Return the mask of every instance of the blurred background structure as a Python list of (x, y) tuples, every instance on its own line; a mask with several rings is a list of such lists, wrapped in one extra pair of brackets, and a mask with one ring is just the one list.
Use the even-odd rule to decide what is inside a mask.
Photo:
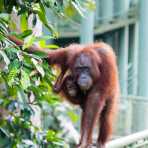
[(61, 38), (55, 41), (57, 43), (63, 46), (73, 42), (87, 43), (95, 41), (102, 41), (106, 42), (112, 46), (116, 53), (118, 63), (119, 73), (121, 92), (120, 104), (118, 118), (118, 123), (116, 128), (116, 132), (115, 136), (119, 137), (124, 135), (128, 135), (148, 128), (148, 71), (147, 64), (148, 66), (148, 14), (148, 0), (96, 0), (96, 11), (87, 11), (82, 19), (80, 24), (63, 24), (62, 22), (58, 22), (59, 30), (61, 34)]
[(81, 19), (80, 24), (75, 22), (71, 23), (67, 23), (60, 21), (56, 20), (56, 21), (61, 37), (57, 40), (52, 41), (62, 46), (65, 46), (69, 44), (74, 42), (87, 43), (98, 41), (102, 41), (106, 42), (112, 46), (116, 52), (119, 70), (119, 74), (121, 90), (121, 94), (118, 124), (117, 131), (117, 136), (125, 135), (148, 128), (148, 98), (148, 81), (147, 83), (148, 68), (146, 68), (148, 59), (148, 28), (147, 30), (148, 22), (148, 16), (145, 14), (148, 14), (148, 0), (96, 0), (96, 11), (87, 11)]

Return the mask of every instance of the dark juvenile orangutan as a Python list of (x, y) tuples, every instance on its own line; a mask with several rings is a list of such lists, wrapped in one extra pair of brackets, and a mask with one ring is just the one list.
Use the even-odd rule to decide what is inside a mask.
[[(119, 93), (119, 89), (118, 74), (115, 54), (110, 46), (106, 44), (101, 42), (102, 43), (97, 43), (86, 45), (82, 45), (74, 44), (67, 47), (52, 51), (47, 52), (48, 56), (47, 58), (50, 65), (54, 64), (58, 65), (61, 69), (61, 73), (57, 79), (56, 83), (53, 87), (53, 90), (57, 93), (61, 93), (72, 103), (80, 106), (82, 110), (81, 129), (81, 135), (79, 145), (78, 143), (77, 148), (92, 148), (92, 136), (93, 130), (98, 121), (99, 130), (98, 135), (97, 144), (97, 148), (104, 148), (107, 141), (110, 137), (112, 132), (112, 128), (115, 115), (117, 108)], [(32, 51), (37, 50), (42, 50), (36, 46), (30, 48)], [(18, 45), (21, 45), (23, 43), (17, 42)], [(10, 39), (12, 40), (16, 43), (15, 39)]]

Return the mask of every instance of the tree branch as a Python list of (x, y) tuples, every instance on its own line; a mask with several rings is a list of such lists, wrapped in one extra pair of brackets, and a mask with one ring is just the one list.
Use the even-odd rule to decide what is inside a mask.
[[(30, 50), (27, 52), (34, 53), (32, 52), (38, 51), (43, 52), (48, 54), (49, 53), (53, 51), (51, 50), (42, 48), (36, 45), (33, 45), (27, 48)], [(11, 41), (17, 45), (19, 46), (23, 46), (24, 45), (24, 41), (20, 39), (19, 39), (16, 37), (12, 35), (7, 35), (6, 37)]]

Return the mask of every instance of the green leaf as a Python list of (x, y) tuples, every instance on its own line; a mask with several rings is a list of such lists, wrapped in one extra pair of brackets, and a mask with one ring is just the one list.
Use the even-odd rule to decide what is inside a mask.
[(16, 86), (11, 86), (8, 91), (9, 93), (9, 95), (14, 96), (12, 97), (16, 98), (18, 89), (17, 88)]
[(25, 31), (17, 36), (18, 37), (23, 39), (32, 34), (32, 30), (25, 30)]
[(59, 48), (59, 46), (52, 44), (47, 45), (45, 40), (40, 40), (42, 41), (39, 41), (40, 46), (43, 48), (55, 49)]
[(61, 141), (60, 137), (59, 139), (56, 132), (52, 130), (48, 130), (47, 132), (46, 139), (48, 142), (56, 141), (54, 142), (58, 141), (57, 142)]
[(9, 59), (4, 51), (0, 50), (0, 54), (3, 58), (5, 63), (6, 63), (7, 67), (10, 63), (10, 60)]
[(84, 17), (84, 15), (82, 11), (78, 5), (76, 3), (72, 1), (71, 3), (75, 9), (76, 9), (80, 16)]
[(6, 23), (7, 22), (8, 23), (10, 16), (9, 18), (9, 14), (5, 13), (0, 13), (0, 19), (1, 19)]
[(10, 61), (16, 59), (18, 54), (20, 53), (18, 49), (14, 47), (6, 47), (5, 50), (6, 53), (9, 58)]
[(55, 49), (59, 48), (59, 46), (54, 44), (48, 44), (50, 45), (45, 45), (44, 48)]
[[(39, 17), (43, 24), (48, 24), (47, 17), (46, 16), (44, 7), (41, 6), (42, 5), (36, 4), (35, 4), (33, 8), (34, 11), (36, 11)], [(42, 9), (40, 8), (42, 7)]]
[(9, 73), (7, 77), (9, 87), (10, 86), (12, 86), (15, 81), (15, 79), (20, 70), (19, 68), (20, 64), (18, 60), (14, 60), (10, 65), (9, 63)]
[(11, 133), (7, 133), (9, 132), (4, 129), (5, 128), (0, 127), (0, 131), (4, 133), (5, 135), (5, 136), (9, 137), (9, 134)]
[(23, 142), (25, 145), (25, 147), (37, 147), (37, 146), (36, 143), (35, 145), (33, 141), (26, 139), (24, 139)]
[(2, 12), (4, 8), (4, 5), (3, 0), (0, 0), (0, 12)]
[(18, 68), (17, 70), (14, 66), (10, 71), (7, 79), (8, 79), (8, 85), (11, 86), (12, 86), (15, 81), (15, 77), (16, 77), (18, 73)]
[(88, 0), (84, 3), (85, 5), (85, 7), (89, 10), (94, 11), (96, 9), (96, 5), (95, 0)]
[(41, 75), (43, 78), (45, 74), (45, 73), (42, 67), (37, 60), (36, 60), (32, 58), (33, 59), (31, 59), (37, 70)]
[(24, 31), (28, 29), (28, 18), (26, 13), (24, 13), (20, 15), (20, 20), (21, 26), (21, 30)]
[(21, 89), (20, 88), (17, 92), (18, 99), (20, 103), (21, 106), (19, 107), (22, 109), (24, 109), (27, 101), (28, 101), (28, 97), (26, 93)]
[(65, 13), (68, 17), (72, 17), (76, 15), (76, 12), (74, 6), (70, 3), (67, 3), (69, 4), (65, 7), (64, 11)]
[[(3, 28), (0, 28), (0, 41), (4, 41), (5, 39), (4, 35), (1, 35), (1, 29), (3, 32)], [(0, 27), (1, 27), (1, 26), (0, 25)]]
[(44, 8), (42, 4), (38, 5), (37, 3), (35, 6), (34, 4), (33, 10), (38, 14), (39, 18), (41, 21), (49, 30), (53, 35), (56, 39), (59, 35), (57, 31), (56, 32), (54, 28), (51, 24), (51, 22), (50, 24), (47, 18), (47, 16)]
[(53, 36), (47, 35), (42, 35), (44, 36), (40, 36), (36, 38), (36, 41), (40, 41), (45, 40), (46, 41), (50, 39), (54, 39)]
[(31, 85), (29, 75), (26, 71), (22, 69), (21, 72), (21, 80), (20, 80), (22, 88), (25, 89), (26, 89)]
[(72, 111), (68, 111), (68, 113), (67, 113), (70, 118), (72, 121), (72, 122), (76, 123), (78, 120), (79, 119), (77, 114), (76, 113)]
[(9, 22), (9, 28), (12, 30), (16, 30), (17, 26), (15, 21), (11, 18)]
[[(40, 51), (36, 51), (32, 54), (25, 53), (23, 54), (29, 57), (27, 58), (33, 58), (39, 60), (40, 62), (42, 57), (43, 58), (47, 57), (47, 54), (44, 52)], [(31, 61), (31, 63), (32, 63), (32, 62)]]
[(47, 58), (47, 53), (39, 51), (35, 51), (37, 52), (33, 52), (35, 53), (31, 56), (34, 58), (40, 60), (44, 58)]
[(30, 35), (30, 36), (26, 38), (23, 46), (23, 49), (25, 49), (29, 47), (34, 43), (35, 39), (36, 39), (34, 35)]

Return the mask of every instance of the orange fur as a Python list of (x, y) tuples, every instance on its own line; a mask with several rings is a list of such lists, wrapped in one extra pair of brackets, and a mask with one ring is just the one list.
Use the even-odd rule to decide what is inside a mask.
[[(112, 125), (114, 117), (116, 112), (119, 94), (118, 69), (117, 69), (116, 58), (112, 48), (108, 45), (102, 42), (97, 43), (86, 45), (73, 44), (65, 48), (59, 49), (48, 53), (48, 60), (49, 64), (57, 64), (61, 68), (62, 72), (58, 81), (55, 86), (59, 88), (57, 92), (62, 92), (68, 100), (74, 104), (79, 104), (83, 111), (82, 115), (81, 132), (81, 138), (79, 143), (78, 148), (87, 148), (92, 142), (92, 135), (93, 129), (99, 117), (100, 129), (97, 142), (100, 148), (105, 148), (105, 143), (109, 138), (112, 132)], [(84, 54), (88, 55), (91, 60), (91, 66), (90, 70), (93, 80), (93, 86), (91, 90), (85, 94), (79, 93), (79, 95), (73, 98), (67, 95), (66, 91), (64, 87), (64, 76), (67, 70), (71, 73), (75, 73), (74, 68), (75, 60), (80, 54)]]

